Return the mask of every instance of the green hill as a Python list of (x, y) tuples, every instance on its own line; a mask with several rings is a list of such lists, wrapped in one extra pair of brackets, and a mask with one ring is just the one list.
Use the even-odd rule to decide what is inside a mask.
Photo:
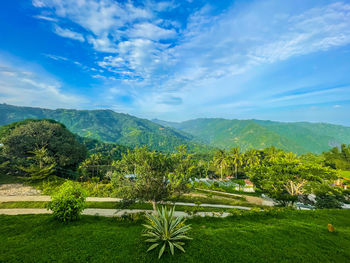
[(171, 151), (180, 144), (187, 144), (191, 150), (206, 150), (205, 144), (210, 146), (228, 149), (235, 146), (239, 146), (244, 150), (251, 148), (259, 149), (273, 146), (300, 154), (308, 152), (320, 153), (343, 143), (350, 144), (350, 127), (321, 123), (312, 123), (302, 122), (290, 123), (255, 120), (232, 120), (217, 118), (202, 118), (178, 123), (159, 120), (151, 121), (120, 113), (109, 110), (81, 110), (59, 109), (55, 110), (27, 107), (22, 107), (0, 104), (0, 126), (29, 118), (36, 119), (53, 119), (64, 124), (69, 129), (80, 136), (98, 140), (132, 147), (146, 145), (153, 149), (164, 151)]
[(33, 119), (52, 119), (62, 123), (70, 130), (80, 136), (99, 140), (105, 142), (115, 143), (132, 147), (146, 145), (153, 149), (164, 151), (172, 151), (177, 145), (186, 144), (191, 148), (197, 147), (201, 148), (201, 146), (192, 142), (192, 136), (168, 127), (164, 127), (145, 119), (141, 119), (127, 114), (117, 113), (110, 110), (81, 110), (59, 109), (55, 110), (27, 107), (21, 107), (4, 104), (0, 104), (0, 125), (3, 125), (30, 118)]
[(300, 154), (308, 152), (319, 153), (326, 151), (335, 146), (338, 146), (343, 143), (350, 144), (350, 127), (321, 123), (310, 123), (304, 122), (288, 123), (268, 121), (252, 120), (231, 120), (216, 118), (207, 119), (202, 118), (193, 120), (177, 123), (154, 120), (153, 121), (164, 126), (172, 127), (193, 135), (199, 142), (203, 142), (213, 147), (228, 148), (238, 146), (245, 150), (252, 148), (258, 149), (273, 146)]

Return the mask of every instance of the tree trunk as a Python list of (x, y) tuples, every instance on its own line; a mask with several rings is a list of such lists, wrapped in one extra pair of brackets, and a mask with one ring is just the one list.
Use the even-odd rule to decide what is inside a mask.
[(154, 200), (150, 202), (152, 202), (152, 204), (154, 212), (157, 212), (156, 203), (156, 201)]
[(221, 180), (223, 180), (223, 176), (222, 165), (220, 166), (221, 170)]
[(235, 176), (237, 180), (238, 178), (238, 168), (236, 164), (235, 166)]

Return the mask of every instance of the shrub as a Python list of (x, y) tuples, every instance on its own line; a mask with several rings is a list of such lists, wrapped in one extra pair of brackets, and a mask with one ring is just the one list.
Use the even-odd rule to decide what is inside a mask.
[(169, 210), (165, 207), (162, 207), (161, 211), (157, 208), (157, 215), (147, 214), (146, 217), (148, 224), (144, 224), (145, 230), (143, 236), (148, 238), (144, 242), (153, 243), (148, 249), (147, 252), (152, 250), (161, 245), (158, 258), (162, 256), (167, 246), (169, 246), (171, 254), (174, 255), (174, 249), (175, 247), (184, 252), (186, 252), (182, 246), (185, 244), (180, 240), (189, 240), (192, 239), (185, 235), (191, 229), (189, 225), (185, 225), (185, 219), (182, 217), (174, 217), (175, 206)]
[(316, 208), (321, 209), (341, 208), (342, 207), (342, 203), (338, 200), (336, 196), (329, 194), (321, 194), (316, 196)]
[(249, 210), (249, 214), (254, 215), (261, 213), (263, 211), (258, 207), (253, 207)]
[(86, 191), (77, 183), (71, 181), (67, 181), (59, 188), (56, 194), (52, 197), (52, 201), (49, 203), (48, 208), (52, 210), (55, 218), (60, 221), (65, 222), (76, 220), (79, 218), (81, 213), (85, 207)]
[(116, 220), (119, 221), (126, 221), (137, 222), (144, 221), (146, 217), (146, 213), (144, 212), (129, 213), (125, 212), (120, 217), (116, 217)]

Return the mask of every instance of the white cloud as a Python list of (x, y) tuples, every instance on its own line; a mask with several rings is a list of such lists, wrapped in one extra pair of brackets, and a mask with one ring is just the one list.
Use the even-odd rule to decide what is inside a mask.
[(41, 15), (37, 15), (33, 17), (35, 18), (48, 21), (53, 22), (58, 22), (58, 20), (54, 18), (47, 16)]
[(68, 38), (80, 41), (80, 42), (84, 42), (85, 40), (82, 34), (72, 31), (68, 29), (64, 29), (56, 25), (54, 31), (56, 34), (62, 37)]
[(96, 38), (91, 36), (88, 37), (88, 42), (93, 45), (93, 48), (97, 51), (111, 53), (116, 53), (117, 49), (116, 50), (116, 45), (109, 39), (107, 33)]
[(165, 29), (153, 24), (152, 24), (148, 22), (144, 22), (146, 23), (135, 24), (133, 28), (129, 30), (128, 34), (126, 34), (130, 37), (134, 38), (138, 38), (154, 40), (168, 39), (172, 39), (176, 37), (176, 31), (173, 29)]
[(65, 57), (57, 55), (49, 54), (44, 54), (45, 56), (51, 59), (58, 61), (68, 61), (69, 59)]
[[(84, 105), (87, 101), (86, 99), (75, 94), (70, 94), (67, 92), (62, 91), (60, 82), (47, 75), (45, 72), (41, 71), (37, 72), (29, 71), (25, 68), (14, 67), (9, 63), (0, 58), (0, 102), (17, 105), (36, 106), (49, 108), (68, 107), (76, 107), (80, 105)], [(31, 70), (36, 66), (31, 65)]]

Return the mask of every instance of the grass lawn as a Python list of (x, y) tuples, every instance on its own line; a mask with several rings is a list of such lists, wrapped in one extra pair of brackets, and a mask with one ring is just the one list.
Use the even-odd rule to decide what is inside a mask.
[(187, 194), (184, 194), (180, 196), (175, 198), (171, 198), (170, 201), (180, 202), (184, 202), (193, 203), (198, 202), (208, 204), (221, 204), (226, 205), (247, 206), (249, 207), (257, 205), (250, 203), (243, 197), (230, 196), (218, 193), (219, 194), (211, 194), (207, 192), (195, 190)]
[[(260, 215), (235, 217), (223, 219), (211, 218), (198, 218), (187, 221), (193, 226), (190, 235), (193, 239), (187, 242), (185, 255), (176, 250), (176, 255), (172, 258), (167, 252), (159, 262), (257, 262), (261, 263), (282, 262), (290, 262), (294, 263), (303, 262), (314, 263), (339, 262), (349, 262), (350, 254), (350, 210), (318, 210), (316, 211), (284, 211), (276, 216), (259, 214)], [(118, 221), (112, 218), (85, 216), (79, 221), (68, 224), (61, 223), (54, 221), (50, 215), (22, 215), (20, 216), (0, 216), (0, 262), (157, 262), (157, 251), (146, 253), (147, 246), (142, 241), (141, 233), (143, 228), (140, 222)], [(327, 229), (327, 223), (332, 223), (336, 229), (336, 233), (329, 233)]]
[[(151, 210), (153, 209), (152, 204), (148, 203), (135, 203), (125, 207), (122, 206), (121, 203), (115, 202), (86, 202), (88, 208), (92, 208), (115, 209), (140, 209)], [(0, 209), (24, 208), (46, 208), (49, 202), (41, 201), (19, 201), (17, 202), (0, 202)], [(181, 211), (214, 212), (222, 212), (232, 210), (230, 209), (221, 208), (205, 207), (200, 207), (200, 208), (188, 206), (177, 205), (176, 208), (177, 211)], [(168, 207), (172, 207), (172, 205), (167, 205)]]
[(350, 171), (340, 171), (341, 176), (350, 180)]

